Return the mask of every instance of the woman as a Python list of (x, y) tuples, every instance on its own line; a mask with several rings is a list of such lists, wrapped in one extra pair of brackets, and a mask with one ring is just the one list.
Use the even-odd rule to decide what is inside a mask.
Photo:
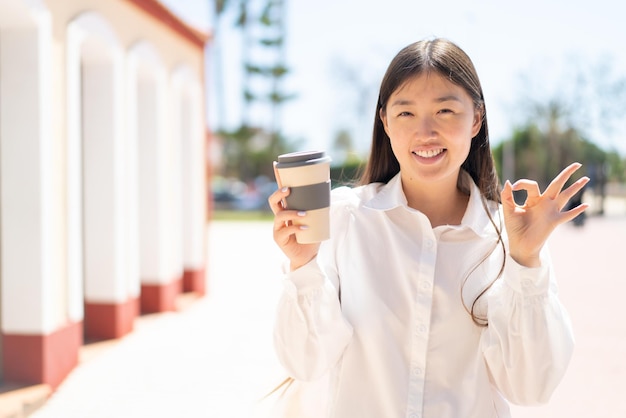
[[(576, 163), (563, 170), (542, 194), (535, 181), (506, 182), (500, 193), (489, 144), (486, 111), (482, 89), (472, 61), (459, 47), (443, 38), (409, 44), (393, 59), (382, 81), (375, 116), (372, 148), (360, 187), (334, 189), (331, 210), (331, 239), (320, 244), (297, 244), (293, 219), (305, 224), (306, 213), (286, 210), (281, 203), (290, 190), (281, 188), (268, 199), (275, 216), (273, 238), (291, 262), (277, 314), (274, 339), (279, 360), (296, 382), (325, 383), (323, 416), (347, 418), (428, 417), (510, 417), (507, 401), (526, 405), (546, 402), (564, 374), (572, 352), (573, 340), (569, 320), (557, 297), (555, 280), (545, 243), (553, 229), (583, 213), (587, 204), (562, 212), (568, 202), (589, 180), (584, 177), (563, 191), (564, 184), (581, 165)], [(526, 190), (529, 196), (523, 206), (514, 203), (513, 190)]]

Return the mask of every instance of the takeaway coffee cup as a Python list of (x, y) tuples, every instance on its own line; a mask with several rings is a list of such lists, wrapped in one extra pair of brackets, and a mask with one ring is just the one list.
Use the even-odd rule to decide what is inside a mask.
[(329, 213), (331, 184), (330, 179), (330, 157), (325, 155), (324, 151), (306, 151), (280, 155), (274, 163), (277, 180), (279, 187), (290, 187), (290, 193), (286, 200), (286, 208), (292, 210), (299, 210), (308, 212), (300, 223), (308, 225), (308, 229), (296, 232), (296, 239), (300, 244), (322, 242), (330, 237)]

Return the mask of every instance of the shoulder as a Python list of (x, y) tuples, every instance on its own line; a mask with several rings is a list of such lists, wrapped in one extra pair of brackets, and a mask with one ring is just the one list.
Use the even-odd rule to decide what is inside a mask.
[(373, 183), (364, 186), (352, 187), (343, 186), (335, 188), (331, 192), (330, 218), (331, 236), (330, 245), (336, 248), (345, 238), (350, 233), (351, 227), (356, 219), (360, 218), (361, 210), (377, 193), (380, 188), (381, 184), (377, 183)]
[(331, 193), (330, 220), (332, 229), (336, 231), (342, 230), (346, 228), (362, 214), (364, 206), (375, 196), (376, 196), (382, 185), (379, 183), (373, 183), (367, 185), (355, 187), (348, 187), (344, 186), (333, 189)]
[(384, 184), (380, 183), (372, 183), (367, 185), (355, 187), (351, 187), (343, 186), (333, 189), (331, 193), (331, 210), (336, 211), (343, 209), (347, 209), (352, 210), (360, 208), (365, 203), (372, 199), (379, 191)]

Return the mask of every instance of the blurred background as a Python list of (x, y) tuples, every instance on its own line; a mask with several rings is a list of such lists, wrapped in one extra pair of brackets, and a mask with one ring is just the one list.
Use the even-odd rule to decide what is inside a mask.
[(623, 382), (626, 377), (626, 287), (622, 244), (626, 231), (626, 5), (612, 0), (531, 0), (510, 4), (491, 0), (432, 2), (389, 0), (0, 0), (0, 242), (0, 358), (0, 418), (171, 417), (250, 417), (260, 398), (286, 377), (272, 348), (273, 314), (281, 292), (284, 257), (273, 241), (267, 197), (277, 188), (271, 164), (280, 153), (313, 149), (325, 150), (331, 157), (333, 186), (353, 181), (368, 156), (379, 84), (391, 59), (405, 46), (423, 38), (444, 37), (456, 42), (474, 60), (485, 95), (492, 149), (501, 179), (533, 178), (543, 186), (573, 160), (584, 164), (576, 175), (592, 178), (579, 200), (592, 204), (586, 214), (554, 231), (550, 243), (563, 301), (571, 314), (577, 343), (570, 369), (548, 406), (513, 409), (516, 417), (626, 416)]
[(626, 37), (622, 21), (626, 6), (610, 1), (532, 1), (508, 5), (492, 0), (470, 2), (455, 0), (443, 3), (392, 0), (383, 2), (353, 0), (304, 2), (281, 0), (164, 0), (174, 11), (189, 22), (211, 32), (213, 37), (206, 50), (208, 118), (214, 137), (210, 155), (213, 166), (213, 193), (216, 208), (260, 209), (272, 187), (271, 161), (282, 152), (307, 149), (324, 149), (333, 157), (335, 184), (354, 175), (356, 168), (367, 156), (379, 83), (388, 63), (401, 48), (422, 38), (445, 37), (457, 43), (470, 55), (478, 71), (485, 93), (492, 146), (502, 179), (533, 178), (543, 185), (571, 161), (581, 161), (585, 167), (578, 175), (592, 177), (587, 192), (595, 213), (602, 213), (607, 198), (624, 197), (626, 141)]

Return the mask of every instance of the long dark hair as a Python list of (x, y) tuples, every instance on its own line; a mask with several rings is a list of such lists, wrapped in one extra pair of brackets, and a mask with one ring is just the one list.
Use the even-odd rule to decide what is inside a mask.
[[(439, 38), (431, 40), (423, 40), (404, 47), (392, 60), (381, 83), (374, 119), (372, 142), (369, 158), (360, 180), (360, 184), (379, 182), (386, 183), (400, 171), (400, 166), (392, 150), (390, 139), (385, 131), (380, 115), (385, 111), (390, 96), (407, 81), (423, 73), (436, 72), (464, 89), (472, 99), (475, 108), (482, 113), (482, 121), (480, 131), (472, 140), (468, 156), (461, 167), (470, 175), (480, 191), (482, 201), (491, 222), (497, 233), (499, 243), (504, 253), (506, 252), (501, 234), (502, 224), (497, 225), (487, 208), (489, 201), (501, 203), (499, 182), (489, 143), (487, 118), (483, 92), (476, 70), (469, 56), (459, 47), (449, 40)], [(468, 309), (475, 323), (486, 326), (486, 318), (478, 318), (475, 312), (477, 300), (492, 286), (493, 280), (486, 288), (482, 290)], [(501, 276), (504, 266), (502, 266), (497, 278)], [(460, 175), (457, 184), (461, 188)]]

